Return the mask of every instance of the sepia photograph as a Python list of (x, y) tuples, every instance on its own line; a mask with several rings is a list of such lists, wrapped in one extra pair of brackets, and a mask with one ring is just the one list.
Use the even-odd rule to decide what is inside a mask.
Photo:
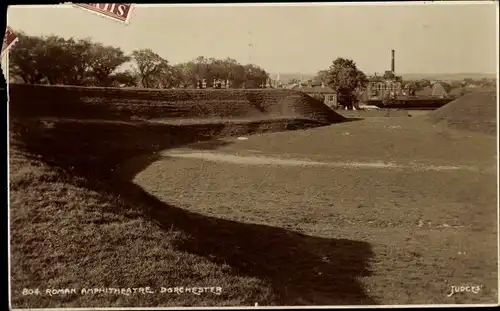
[(72, 3), (45, 5), (8, 5), (1, 61), (8, 101), (8, 215), (9, 305), (12, 310), (32, 309), (181, 308), (353, 308), (393, 306), (495, 306), (499, 305), (498, 166), (498, 1), (178, 4)]

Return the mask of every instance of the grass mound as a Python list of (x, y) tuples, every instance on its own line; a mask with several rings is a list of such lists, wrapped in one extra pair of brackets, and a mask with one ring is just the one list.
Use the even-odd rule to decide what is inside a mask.
[(217, 89), (172, 89), (162, 90), (140, 89), (96, 88), (61, 86), (52, 86), (17, 84), (10, 84), (10, 105), (11, 113), (22, 116), (45, 116), (65, 118), (130, 120), (137, 119), (149, 120), (154, 119), (218, 118), (231, 119), (266, 119), (289, 118), (306, 119), (326, 124), (344, 121), (344, 117), (337, 114), (321, 102), (300, 92), (289, 90), (255, 89), (250, 90), (240, 89), (231, 89), (227, 90)]
[(427, 117), (434, 123), (443, 123), (453, 128), (484, 133), (490, 135), (496, 135), (496, 128), (497, 124), (496, 115), (498, 107), (496, 91), (480, 91), (467, 94), (428, 114)]

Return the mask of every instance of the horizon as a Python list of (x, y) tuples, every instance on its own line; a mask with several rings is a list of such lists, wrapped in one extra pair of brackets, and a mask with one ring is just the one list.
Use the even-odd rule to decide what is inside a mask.
[[(34, 36), (55, 35), (67, 38), (73, 37), (78, 39), (89, 38), (96, 42), (121, 48), (125, 53), (130, 54), (133, 50), (149, 48), (173, 64), (190, 61), (199, 56), (222, 58), (230, 57), (242, 64), (253, 63), (274, 74), (312, 74), (328, 68), (337, 56), (352, 59), (362, 71), (368, 74), (382, 73), (390, 68), (390, 50), (395, 49), (396, 75), (482, 74), (497, 75), (497, 2), (471, 4), (441, 3), (415, 4), (355, 5), (351, 4), (339, 5), (243, 5), (185, 5), (153, 5), (135, 4), (130, 23), (126, 25), (89, 13), (70, 4), (38, 6), (9, 6), (7, 24), (15, 30)], [(357, 27), (349, 27), (355, 20)]]
[[(438, 76), (446, 76), (450, 75), (463, 76), (481, 76), (490, 77), (492, 76), (497, 77), (497, 73), (477, 72), (458, 72), (452, 73), (454, 72), (431, 73), (422, 73), (409, 72), (405, 73), (397, 73), (398, 76), (431, 76), (429, 77)], [(270, 74), (278, 75), (276, 74), (285, 75), (301, 75), (308, 76), (315, 75), (318, 73), (314, 72), (303, 73), (297, 72), (271, 72)], [(376, 73), (370, 72), (363, 72), (368, 76), (375, 74)], [(383, 72), (376, 72), (377, 75), (383, 75)]]

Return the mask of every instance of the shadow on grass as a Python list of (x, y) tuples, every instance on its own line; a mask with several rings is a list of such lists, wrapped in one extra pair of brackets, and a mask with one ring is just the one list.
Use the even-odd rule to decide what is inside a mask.
[[(217, 126), (197, 125), (183, 126), (123, 123), (75, 122), (45, 122), (34, 120), (11, 120), (11, 140), (18, 148), (51, 165), (87, 179), (87, 187), (102, 193), (112, 193), (138, 208), (151, 220), (167, 231), (173, 227), (184, 232), (189, 238), (178, 242), (177, 249), (201, 256), (213, 262), (229, 264), (238, 274), (254, 277), (268, 281), (277, 297), (277, 301), (261, 302), (265, 304), (286, 305), (355, 305), (377, 304), (365, 292), (358, 278), (369, 275), (369, 262), (373, 255), (370, 244), (366, 242), (308, 236), (292, 231), (267, 225), (244, 223), (197, 214), (165, 203), (150, 195), (131, 181), (134, 176), (156, 159), (156, 151), (197, 142), (200, 148), (213, 149), (231, 142), (212, 139), (224, 131), (224, 125)], [(132, 165), (128, 164), (125, 172), (121, 170), (118, 179), (115, 173), (123, 161), (145, 153)], [(113, 213), (124, 213), (119, 206), (109, 206)]]
[(133, 183), (126, 183), (118, 187), (126, 192), (129, 202), (135, 201), (146, 207), (150, 219), (166, 230), (175, 227), (186, 233), (191, 238), (178, 242), (176, 247), (180, 250), (202, 256), (216, 263), (230, 265), (238, 274), (256, 277), (271, 284), (278, 301), (266, 302), (281, 305), (372, 305), (377, 303), (366, 294), (358, 278), (370, 275), (369, 262), (373, 254), (369, 243), (344, 239), (330, 239), (305, 235), (293, 231), (261, 224), (244, 223), (202, 215), (172, 206), (158, 200)]

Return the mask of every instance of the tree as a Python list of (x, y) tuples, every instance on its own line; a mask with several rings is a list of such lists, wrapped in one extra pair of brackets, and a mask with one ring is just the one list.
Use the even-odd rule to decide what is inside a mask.
[(244, 84), (246, 79), (245, 74), (245, 68), (239, 63), (235, 60), (231, 58), (227, 57), (226, 59), (221, 60), (217, 60), (212, 64), (215, 65), (214, 72), (218, 78), (223, 80), (228, 79), (231, 81), (231, 88), (241, 88)]
[[(190, 85), (189, 81), (186, 81), (187, 74), (185, 77), (185, 72), (183, 71), (184, 67), (177, 65), (174, 66), (170, 66), (169, 69), (170, 69), (168, 78), (170, 87), (174, 87), (185, 88), (189, 87)], [(191, 84), (192, 87), (195, 84)]]
[(80, 40), (71, 43), (68, 47), (67, 53), (71, 53), (67, 60), (67, 64), (69, 68), (65, 82), (71, 85), (87, 85), (91, 83), (91, 79), (89, 75), (90, 66), (93, 59), (92, 50), (93, 44), (90, 39), (86, 39)]
[(161, 67), (159, 72), (158, 73), (154, 78), (154, 87), (157, 88), (171, 88), (178, 87), (180, 84), (181, 80), (179, 76), (179, 72), (173, 67), (168, 65), (168, 64), (164, 64), (166, 65)]
[(178, 81), (178, 87), (187, 88), (192, 88), (196, 87), (196, 84), (199, 78), (197, 77), (196, 70), (196, 65), (192, 62), (186, 62), (188, 63), (183, 63), (172, 66), (175, 73), (175, 77), (176, 77)]
[[(90, 55), (91, 55), (91, 59), (89, 63), (89, 76), (96, 86), (109, 86), (113, 84), (112, 78), (113, 78), (112, 74), (117, 68), (130, 60), (130, 57), (125, 55), (121, 49), (109, 46), (105, 46), (99, 43), (98, 43), (91, 46)], [(120, 78), (124, 77), (122, 74)]]
[(328, 84), (329, 80), (329, 74), (328, 70), (319, 70), (316, 75), (313, 79), (314, 82), (319, 83), (323, 83)]
[(129, 70), (127, 70), (128, 71), (114, 73), (111, 75), (109, 80), (110, 82), (110, 86), (117, 87), (136, 87), (138, 84), (139, 80), (137, 75), (133, 72)]
[(74, 43), (73, 39), (67, 40), (61, 37), (55, 36), (51, 36), (43, 38), (43, 46), (36, 51), (39, 52), (35, 54), (37, 65), (40, 71), (51, 85), (62, 84), (67, 84), (68, 77), (72, 75), (74, 60), (75, 55), (69, 51)]
[(200, 56), (193, 60), (194, 66), (194, 70), (197, 81), (199, 79), (204, 79), (206, 80), (208, 85), (211, 85), (213, 77), (210, 68), (208, 61), (209, 60), (202, 56)]
[(455, 80), (451, 81), (450, 85), (451, 89), (456, 89), (462, 87), (462, 82), (460, 81)]
[(200, 56), (195, 59), (185, 63), (179, 64), (174, 66), (180, 76), (180, 82), (183, 87), (196, 87), (198, 80), (206, 79), (207, 83), (211, 83), (212, 77), (209, 75), (208, 60), (202, 56)]
[(382, 100), (382, 104), (383, 106), (387, 106), (392, 105), (396, 103), (396, 98), (392, 96), (388, 95), (385, 95)]
[(416, 82), (419, 89), (420, 90), (426, 87), (431, 87), (432, 84), (430, 80), (426, 79), (421, 79)]
[(168, 71), (168, 61), (164, 59), (150, 49), (139, 50), (133, 51), (132, 56), (136, 63), (139, 77), (141, 85), (147, 88), (154, 87), (158, 87), (160, 83), (159, 82), (160, 75), (165, 73), (165, 71)]
[(490, 79), (485, 77), (481, 79), (479, 85), (482, 87), (487, 88), (491, 88), (495, 86), (496, 84), (494, 80), (495, 79)]
[(352, 109), (357, 99), (357, 97), (355, 93), (357, 89), (366, 87), (368, 80), (366, 75), (358, 69), (354, 61), (349, 59), (341, 58), (337, 58), (332, 64), (327, 71), (328, 85), (337, 92), (338, 103), (351, 109)]
[(452, 85), (449, 83), (442, 81), (438, 82), (441, 84), (446, 92), (447, 93), (449, 93), (452, 89)]
[(477, 86), (481, 85), (481, 81), (479, 80), (475, 80), (471, 78), (465, 78), (463, 81), (468, 85), (472, 85)]
[(408, 91), (408, 95), (413, 96), (415, 96), (416, 91), (420, 90), (420, 88), (417, 82), (418, 81), (408, 81), (406, 85), (405, 86), (407, 87)]
[(19, 42), (10, 50), (11, 70), (12, 74), (21, 78), (26, 83), (40, 83), (47, 82), (50, 84), (65, 84), (68, 78), (71, 74), (72, 67), (75, 61), (74, 55), (70, 53), (70, 47), (75, 41), (66, 39), (57, 36), (41, 37), (27, 36), (21, 33), (19, 36)]
[(244, 87), (247, 88), (257, 88), (261, 87), (261, 85), (266, 83), (266, 81), (269, 77), (269, 74), (264, 70), (258, 66), (252, 64), (248, 64), (244, 66), (243, 65), (244, 71), (244, 78), (245, 82)]
[[(214, 79), (229, 80), (232, 88), (240, 88), (245, 86), (251, 88), (258, 88), (269, 76), (267, 72), (258, 66), (251, 64), (243, 66), (235, 60), (228, 57), (224, 59), (207, 58), (200, 56), (195, 59), (186, 63), (180, 64), (173, 67), (180, 73), (180, 84), (184, 85), (184, 87), (191, 87), (196, 86), (197, 81), (203, 79), (207, 80), (207, 85), (211, 88)], [(177, 78), (177, 75), (172, 76)]]
[(19, 39), (16, 45), (11, 48), (9, 54), (10, 66), (9, 71), (11, 76), (22, 79), (24, 83), (37, 84), (41, 83), (44, 76), (37, 65), (38, 57), (37, 57), (43, 43), (41, 37), (28, 36), (23, 33), (18, 33), (17, 35)]
[(122, 64), (130, 59), (118, 48), (106, 47), (101, 44), (92, 43), (90, 39), (82, 39), (76, 41), (72, 38), (66, 39), (56, 36), (41, 37), (27, 36), (21, 33), (19, 42), (14, 46), (10, 52), (11, 65), (10, 70), (13, 76), (21, 78), (25, 83), (36, 84), (44, 83), (74, 85), (94, 85), (105, 86), (112, 85), (111, 74)]
[[(31, 36), (19, 33), (20, 40), (10, 51), (10, 70), (13, 80), (34, 84), (53, 84), (105, 86), (140, 86), (150, 88), (195, 87), (199, 79), (206, 79), (210, 87), (214, 79), (230, 80), (232, 88), (237, 88), (245, 86), (255, 88), (265, 83), (269, 76), (267, 72), (258, 66), (250, 64), (244, 66), (232, 58), (218, 59), (200, 56), (189, 62), (172, 66), (168, 62), (150, 49), (146, 49), (134, 51), (130, 56), (125, 55), (122, 49), (93, 42), (89, 39), (76, 40), (72, 38), (68, 39), (56, 36), (41, 37)], [(120, 71), (121, 66), (132, 60), (136, 68), (126, 71)]]

